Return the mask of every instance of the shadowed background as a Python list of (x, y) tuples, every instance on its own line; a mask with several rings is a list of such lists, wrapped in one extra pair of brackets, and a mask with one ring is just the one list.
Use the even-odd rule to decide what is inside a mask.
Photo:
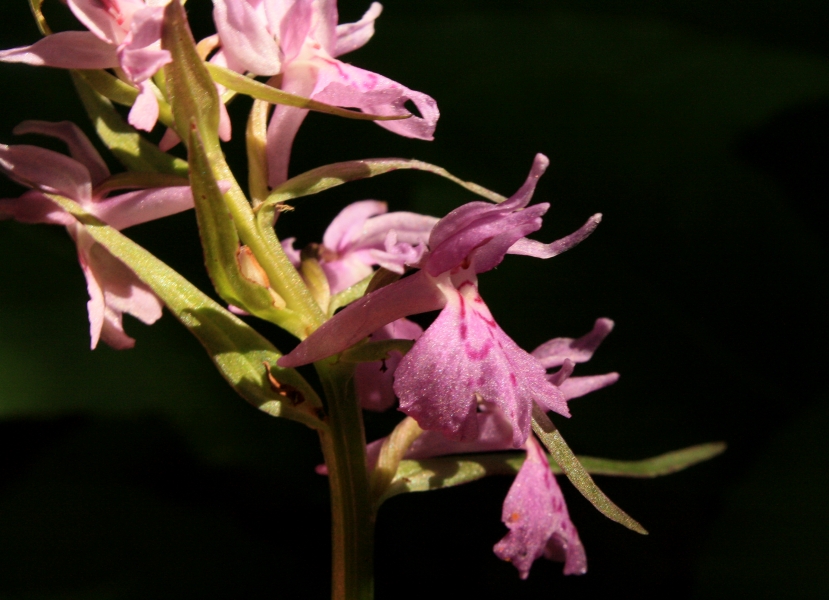
[[(699, 442), (725, 440), (730, 450), (710, 463), (657, 481), (597, 480), (604, 490), (652, 533), (642, 538), (603, 518), (565, 482), (561, 484), (588, 554), (589, 570), (585, 577), (562, 577), (560, 564), (539, 560), (525, 583), (490, 551), (506, 531), (499, 516), (510, 479), (491, 479), (448, 491), (394, 498), (379, 513), (377, 545), (377, 598), (474, 596), (593, 598), (601, 596), (703, 598), (765, 597), (824, 598), (829, 593), (826, 507), (829, 494), (820, 456), (829, 422), (829, 400), (823, 371), (827, 363), (826, 178), (829, 154), (829, 8), (821, 1), (677, 1), (660, 4), (612, 0), (526, 1), (510, 9), (492, 0), (388, 2), (370, 44), (343, 58), (436, 97), (442, 113), (434, 143), (399, 138), (373, 124), (311, 114), (296, 140), (292, 174), (333, 161), (388, 156), (423, 159), (508, 196), (522, 184), (537, 151), (552, 159), (534, 198), (553, 204), (536, 239), (550, 241), (573, 231), (596, 211), (605, 214), (597, 233), (577, 249), (549, 261), (513, 256), (480, 279), (481, 290), (499, 324), (528, 350), (553, 337), (582, 335), (600, 315), (613, 318), (618, 326), (580, 374), (620, 371), (619, 384), (572, 402), (573, 419), (558, 424), (577, 453), (635, 460)], [(135, 350), (89, 349), (85, 285), (71, 241), (61, 228), (0, 224), (0, 576), (0, 598), (324, 598), (329, 591), (327, 482), (312, 471), (321, 459), (313, 431), (260, 413), (239, 400), (215, 372), (199, 344), (168, 314), (151, 328), (126, 318)], [(303, 201), (279, 222), (278, 234), (318, 242), (327, 224), (347, 202), (368, 198), (387, 200), (391, 210), (414, 210), (441, 216), (473, 196), (429, 174), (401, 172), (355, 183)], [(0, 142), (15, 143), (10, 129), (22, 119), (74, 120), (91, 133), (65, 72), (4, 64)], [(187, 213), (129, 230), (133, 237), (208, 292), (193, 214)], [(39, 36), (23, 0), (2, 6), (2, 48), (32, 43)], [(248, 103), (240, 99), (231, 107), (238, 123), (228, 153), (238, 174), (244, 172), (242, 124)], [(208, 1), (189, 0), (197, 37), (210, 33)], [(398, 417), (392, 414), (367, 417), (369, 438), (383, 436)], [(368, 3), (341, 0), (341, 22), (356, 21)], [(47, 17), (68, 28), (64, 7), (47, 0)], [(283, 351), (293, 342), (272, 328), (261, 328)], [(17, 196), (21, 188), (2, 180), (0, 197)]]

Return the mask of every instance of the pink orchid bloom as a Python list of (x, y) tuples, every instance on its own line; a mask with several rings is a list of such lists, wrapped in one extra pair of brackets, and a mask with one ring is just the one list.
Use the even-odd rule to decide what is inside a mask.
[(92, 349), (100, 339), (116, 349), (131, 348), (135, 342), (123, 331), (122, 316), (126, 311), (148, 325), (161, 317), (162, 304), (148, 286), (139, 280), (135, 273), (94, 240), (82, 225), (43, 194), (57, 194), (74, 200), (87, 212), (118, 230), (193, 208), (190, 186), (144, 189), (106, 197), (93, 188), (111, 175), (102, 158), (77, 126), (68, 122), (52, 123), (27, 120), (14, 129), (15, 134), (35, 133), (54, 137), (66, 142), (72, 157), (34, 146), (0, 144), (0, 168), (9, 178), (32, 189), (15, 199), (0, 199), (0, 219), (12, 218), (21, 222), (64, 225), (76, 243), (90, 298), (88, 305)]
[(477, 274), (495, 268), (508, 252), (549, 259), (580, 243), (598, 226), (600, 215), (592, 216), (585, 225), (571, 235), (547, 245), (523, 237), (541, 227), (541, 217), (550, 206), (545, 203), (528, 207), (538, 179), (548, 165), (547, 158), (539, 154), (524, 185), (510, 199), (499, 205), (473, 201), (454, 210), (436, 224), (429, 237), (429, 251), (420, 262), (421, 271), (374, 292), (351, 304), (278, 361), (280, 366), (293, 367), (319, 360), (347, 349), (383, 325), (409, 315), (441, 309), (440, 314), (401, 361), (396, 371), (394, 389), (400, 400), (400, 410), (416, 419), (423, 429), (439, 431), (452, 440), (471, 441), (479, 436), (476, 414), (481, 404), (494, 403), (513, 427), (513, 447), (522, 447), (529, 434), (533, 401), (546, 409), (569, 417), (565, 394), (547, 378), (544, 364), (523, 350), (499, 328), (478, 292)]
[[(397, 212), (387, 213), (387, 203), (378, 201), (368, 200), (352, 203), (340, 212), (325, 231), (319, 253), (320, 264), (327, 277), (331, 294), (337, 294), (372, 274), (374, 265), (402, 274), (406, 265), (418, 262), (426, 249), (425, 245), (432, 228), (439, 219), (410, 212)], [(287, 238), (282, 244), (290, 260), (298, 267), (300, 261), (300, 253), (292, 247), (296, 238)]]
[[(366, 112), (385, 116), (410, 114), (404, 105), (411, 100), (423, 116), (413, 116), (405, 120), (376, 122), (381, 126), (402, 136), (431, 140), (439, 114), (435, 101), (427, 95), (407, 88), (385, 77), (339, 61), (336, 57), (361, 47), (373, 36), (375, 21), (383, 9), (379, 3), (374, 3), (357, 23), (337, 25), (338, 15), (335, 0), (214, 0), (214, 19), (223, 47), (216, 58), (233, 70), (265, 76), (281, 75), (281, 90), (337, 106), (357, 108)], [(286, 180), (291, 146), (307, 110), (278, 105), (275, 109), (268, 130), (269, 183), (273, 188)]]
[(542, 555), (551, 560), (564, 562), (564, 574), (584, 574), (587, 569), (586, 555), (578, 534), (569, 516), (563, 496), (554, 476), (550, 470), (546, 454), (534, 437), (530, 436), (526, 444), (527, 457), (513, 483), (503, 504), (502, 520), (511, 531), (494, 546), (494, 552), (499, 558), (510, 562), (517, 568), (522, 579), (526, 579), (533, 562)]
[(89, 31), (69, 31), (54, 33), (29, 46), (0, 51), (0, 61), (72, 69), (99, 69), (120, 68), (130, 82), (138, 88), (139, 94), (128, 116), (129, 123), (139, 129), (151, 131), (158, 119), (159, 109), (157, 98), (148, 80), (164, 65), (171, 61), (171, 53), (161, 48), (160, 41), (164, 6), (170, 0), (66, 0), (70, 10)]

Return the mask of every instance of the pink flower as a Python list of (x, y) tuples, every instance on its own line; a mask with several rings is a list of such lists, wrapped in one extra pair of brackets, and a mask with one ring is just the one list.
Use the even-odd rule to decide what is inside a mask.
[(115, 228), (121, 229), (173, 214), (194, 207), (190, 186), (144, 189), (107, 197), (93, 188), (109, 176), (109, 170), (90, 142), (74, 124), (68, 122), (54, 123), (28, 121), (21, 124), (13, 131), (18, 134), (35, 133), (58, 138), (68, 145), (71, 157), (35, 146), (0, 144), (0, 169), (13, 180), (33, 189), (14, 199), (0, 199), (0, 218), (12, 218), (22, 222), (64, 225), (76, 243), (79, 260), (85, 276), (90, 297), (88, 308), (90, 323), (91, 347), (95, 348), (100, 338), (115, 349), (130, 348), (135, 342), (123, 331), (122, 316), (125, 312), (150, 325), (161, 316), (162, 303), (152, 291), (127, 267), (94, 240), (82, 225), (48, 198), (44, 193), (57, 194), (74, 200), (87, 212)]
[[(320, 264), (327, 277), (331, 294), (337, 294), (372, 274), (374, 265), (402, 274), (405, 265), (418, 262), (425, 251), (429, 233), (438, 219), (409, 212), (397, 212), (387, 213), (387, 203), (378, 201), (366, 200), (353, 203), (342, 210), (325, 231), (322, 245), (318, 251)], [(295, 266), (299, 265), (300, 253), (292, 247), (296, 238), (289, 238), (283, 241), (283, 248)]]
[(435, 225), (429, 238), (429, 251), (420, 262), (421, 271), (370, 294), (348, 306), (279, 361), (280, 366), (293, 367), (319, 360), (344, 350), (387, 323), (412, 314), (442, 309), (439, 315), (397, 367), (394, 388), (403, 412), (415, 418), (423, 429), (439, 431), (452, 440), (471, 441), (479, 437), (477, 415), (480, 405), (494, 404), (512, 426), (514, 447), (522, 447), (529, 434), (533, 401), (546, 409), (569, 417), (565, 394), (547, 378), (545, 365), (516, 345), (499, 327), (477, 291), (477, 274), (495, 268), (509, 252), (548, 259), (576, 245), (594, 231), (601, 217), (594, 215), (582, 228), (567, 237), (547, 245), (523, 237), (539, 228), (548, 203), (527, 207), (537, 182), (549, 162), (542, 154), (537, 156), (528, 179), (515, 195), (500, 205), (476, 201), (457, 208)]
[[(339, 61), (335, 58), (362, 46), (373, 36), (375, 19), (381, 14), (382, 6), (374, 2), (359, 22), (337, 26), (338, 15), (335, 0), (214, 0), (214, 19), (223, 47), (217, 59), (233, 70), (267, 76), (281, 75), (281, 90), (337, 106), (354, 107), (377, 115), (408, 115), (405, 102), (412, 101), (422, 115), (403, 120), (378, 122), (380, 126), (403, 136), (431, 140), (439, 114), (435, 101), (425, 94), (411, 90), (385, 77)], [(275, 109), (268, 130), (269, 181), (272, 187), (287, 180), (288, 161), (293, 140), (306, 114), (306, 110), (279, 105)]]
[[(393, 389), (393, 379), (397, 368), (402, 358), (401, 352), (392, 351), (387, 359), (379, 361), (359, 363), (355, 371), (355, 386), (358, 398), (362, 407), (371, 410), (381, 412), (391, 408), (394, 404), (396, 399)], [(386, 325), (370, 336), (372, 341), (399, 339), (417, 340), (422, 334), (423, 329), (418, 325), (404, 317)]]
[(586, 555), (578, 534), (569, 516), (563, 496), (554, 476), (550, 470), (546, 455), (534, 437), (530, 436), (526, 444), (527, 456), (507, 495), (503, 505), (502, 520), (511, 531), (494, 546), (494, 552), (501, 559), (511, 562), (518, 570), (522, 579), (526, 579), (533, 562), (542, 555), (551, 560), (564, 562), (564, 574), (583, 574), (587, 571)]
[(128, 121), (137, 128), (148, 131), (155, 125), (159, 112), (158, 101), (148, 81), (161, 67), (171, 61), (171, 54), (160, 46), (163, 8), (170, 0), (67, 0), (68, 6), (89, 31), (69, 31), (52, 34), (29, 46), (0, 51), (0, 61), (73, 69), (104, 69), (120, 67), (129, 79), (139, 90), (139, 94), (129, 114)]

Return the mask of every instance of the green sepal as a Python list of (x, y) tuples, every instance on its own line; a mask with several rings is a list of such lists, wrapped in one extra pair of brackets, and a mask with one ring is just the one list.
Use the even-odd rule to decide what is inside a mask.
[(44, 36), (52, 34), (52, 32), (46, 21), (41, 9), (41, 7), (43, 0), (29, 0), (29, 4), (39, 30)]
[(226, 68), (206, 61), (205, 66), (214, 81), (223, 86), (236, 92), (273, 104), (280, 104), (329, 114), (342, 117), (360, 120), (384, 121), (408, 119), (412, 115), (385, 116), (372, 114), (341, 108), (292, 94), (264, 84)]
[(351, 286), (332, 296), (329, 303), (328, 314), (330, 318), (338, 309), (349, 304), (365, 295), (366, 290), (374, 275), (374, 274), (368, 276)]
[(158, 147), (144, 138), (122, 118), (112, 105), (111, 101), (95, 91), (85, 78), (82, 71), (70, 71), (72, 79), (87, 113), (93, 124), (100, 139), (126, 168), (132, 171), (155, 172), (187, 177), (188, 169), (186, 161), (161, 151)]
[[(97, 92), (114, 103), (126, 106), (132, 106), (138, 95), (138, 89), (116, 77), (105, 70), (80, 70), (81, 74), (90, 86)], [(157, 97), (159, 109), (158, 120), (168, 127), (175, 127), (170, 106), (164, 99)]]
[[(502, 452), (498, 453), (484, 453), (416, 460), (402, 460), (392, 481), (381, 497), (381, 501), (402, 493), (430, 491), (465, 484), (488, 476), (505, 475), (516, 475), (523, 464), (526, 452)], [(693, 446), (642, 460), (629, 461), (583, 456), (576, 457), (587, 472), (594, 475), (640, 478), (652, 478), (672, 474), (714, 457), (723, 452), (726, 446), (721, 441)], [(562, 469), (553, 461), (549, 467), (554, 474), (563, 474)]]
[(277, 187), (273, 189), (263, 206), (273, 205), (297, 198), (315, 194), (351, 181), (368, 178), (398, 170), (411, 169), (429, 172), (448, 179), (470, 191), (495, 203), (504, 202), (507, 198), (474, 183), (461, 180), (441, 167), (417, 160), (392, 158), (381, 159), (368, 159), (335, 163), (316, 168), (289, 179)]
[(404, 355), (409, 351), (414, 344), (414, 340), (394, 339), (389, 340), (370, 341), (356, 345), (342, 352), (340, 356), (340, 360), (354, 363), (378, 361), (388, 359), (391, 352), (397, 351)]
[(647, 535), (647, 531), (636, 521), (615, 504), (601, 491), (585, 468), (566, 443), (558, 430), (546, 414), (537, 404), (533, 403), (533, 413), (532, 426), (533, 430), (570, 481), (588, 501), (603, 514), (612, 520), (640, 534)]
[(322, 403), (314, 390), (297, 371), (276, 366), (276, 362), (282, 355), (271, 343), (242, 321), (199, 290), (177, 272), (115, 229), (106, 225), (87, 213), (75, 201), (56, 195), (49, 195), (50, 199), (78, 220), (95, 240), (121, 261), (152, 289), (181, 323), (201, 342), (219, 371), (237, 393), (254, 406), (269, 414), (294, 420), (316, 429), (327, 430), (327, 425), (322, 419)]
[[(225, 160), (218, 137), (219, 111), (219, 99), (216, 87), (198, 53), (188, 26), (185, 12), (178, 0), (166, 4), (162, 29), (162, 47), (171, 53), (173, 61), (165, 66), (166, 87), (177, 128), (181, 131), (189, 131), (194, 126), (198, 131), (206, 160), (209, 167), (200, 177), (210, 170), (214, 179), (230, 186), (223, 198), (241, 243), (248, 246), (267, 276), (270, 284), (278, 296), (285, 300), (287, 307), (295, 313), (297, 318), (282, 326), (302, 340), (324, 321), (324, 317), (296, 270), (285, 255), (272, 227), (264, 235), (257, 229), (251, 207)], [(193, 137), (188, 134), (186, 143)]]
[(304, 327), (303, 320), (294, 312), (279, 305), (282, 299), (277, 296), (278, 304), (274, 300), (275, 292), (270, 291), (270, 283), (267, 277), (246, 276), (240, 262), (241, 244), (232, 218), (218, 184), (215, 179), (198, 130), (194, 124), (190, 130), (189, 146), (190, 169), (190, 184), (192, 188), (197, 220), (205, 258), (205, 263), (215, 289), (225, 301), (288, 330)]

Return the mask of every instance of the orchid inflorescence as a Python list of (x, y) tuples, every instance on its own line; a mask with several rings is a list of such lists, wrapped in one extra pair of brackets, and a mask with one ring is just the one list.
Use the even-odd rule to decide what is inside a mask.
[[(509, 198), (456, 178), (440, 168), (414, 160), (374, 159), (326, 165), (290, 178), (288, 169), (293, 141), (309, 109), (372, 121), (398, 135), (431, 141), (440, 113), (430, 96), (337, 59), (369, 41), (382, 8), (375, 2), (357, 23), (339, 24), (334, 0), (213, 0), (216, 34), (195, 43), (180, 0), (66, 0), (68, 8), (88, 31), (51, 32), (40, 10), (41, 0), (29, 0), (44, 37), (30, 46), (0, 51), (0, 61), (68, 69), (100, 139), (128, 170), (114, 175), (82, 131), (70, 122), (25, 121), (13, 133), (49, 136), (67, 144), (68, 155), (30, 145), (0, 145), (0, 170), (28, 189), (20, 197), (0, 200), (0, 218), (65, 226), (75, 243), (88, 288), (91, 347), (102, 341), (118, 350), (134, 346), (121, 321), (125, 312), (151, 325), (166, 306), (201, 342), (221, 373), (242, 397), (269, 414), (299, 421), (319, 431), (331, 487), (334, 518), (334, 598), (372, 598), (370, 541), (377, 508), (395, 494), (449, 487), (488, 475), (515, 474), (501, 517), (509, 531), (494, 547), (495, 555), (514, 564), (523, 579), (539, 556), (563, 562), (565, 575), (586, 573), (586, 555), (554, 474), (563, 472), (602, 513), (641, 534), (646, 531), (601, 492), (589, 474), (653, 476), (675, 471), (720, 453), (720, 443), (697, 446), (644, 461), (628, 462), (575, 457), (547, 414), (570, 417), (569, 400), (617, 382), (618, 373), (573, 377), (576, 364), (587, 362), (614, 326), (610, 319), (599, 318), (591, 331), (578, 338), (555, 338), (527, 353), (501, 329), (478, 291), (478, 277), (500, 265), (507, 254), (549, 259), (583, 242), (599, 225), (602, 215), (593, 215), (574, 233), (548, 244), (526, 237), (540, 229), (548, 203), (529, 204), (549, 159), (538, 153), (523, 185)], [(279, 240), (273, 227), (292, 201), (356, 179), (372, 177), (398, 169), (424, 170), (448, 178), (485, 199), (461, 205), (442, 218), (388, 209), (386, 203), (367, 199), (344, 207), (319, 242), (297, 250), (295, 236)], [(119, 231), (195, 207), (207, 268), (222, 306)], [(225, 104), (240, 94), (254, 98), (245, 134), (249, 164), (249, 193), (243, 192), (225, 161), (221, 143), (235, 136)], [(387, 437), (365, 444), (361, 410), (387, 411), (396, 405), (406, 416)], [(241, 317), (247, 314), (274, 323), (301, 341), (285, 356)], [(295, 368), (314, 363), (325, 399)], [(406, 317), (440, 310), (426, 330)], [(453, 478), (431, 478), (435, 468), (455, 465)], [(187, 147), (187, 162), (167, 152), (181, 142)], [(142, 135), (164, 127), (158, 145)], [(129, 107), (126, 121), (114, 103)], [(412, 102), (420, 115), (410, 114), (405, 103)]]

